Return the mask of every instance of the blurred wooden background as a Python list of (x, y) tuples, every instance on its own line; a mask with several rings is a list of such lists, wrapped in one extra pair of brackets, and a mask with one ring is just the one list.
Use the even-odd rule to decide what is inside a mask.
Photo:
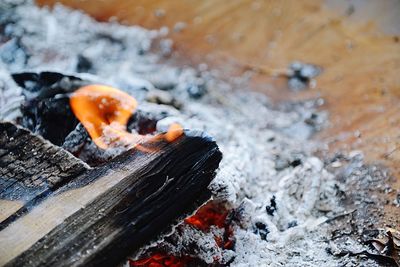
[[(360, 149), (364, 151), (369, 162), (388, 166), (397, 179), (392, 185), (400, 190), (400, 0), (353, 0), (344, 1), (327, 0), (283, 1), (264, 0), (201, 0), (171, 0), (167, 1), (155, 0), (36, 0), (39, 5), (52, 5), (56, 2), (60, 2), (71, 7), (81, 9), (101, 21), (115, 19), (124, 24), (142, 25), (147, 28), (169, 27), (170, 31), (169, 37), (175, 41), (175, 48), (183, 58), (194, 64), (203, 62), (227, 71), (227, 73), (240, 73), (246, 64), (268, 69), (282, 69), (295, 59), (322, 66), (325, 72), (317, 78), (317, 87), (300, 93), (289, 92), (284, 79), (264, 74), (257, 75), (252, 81), (252, 89), (264, 92), (277, 101), (285, 99), (305, 99), (321, 95), (326, 101), (324, 108), (329, 109), (331, 126), (316, 136), (321, 140), (328, 143), (332, 152), (341, 149), (349, 150)], [(400, 216), (399, 209), (388, 204), (388, 212), (396, 221)]]

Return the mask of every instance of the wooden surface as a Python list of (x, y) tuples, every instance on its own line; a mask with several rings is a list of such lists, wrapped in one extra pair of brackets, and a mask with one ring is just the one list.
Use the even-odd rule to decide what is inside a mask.
[[(316, 137), (329, 145), (331, 151), (362, 149), (369, 163), (382, 164), (388, 167), (397, 179), (393, 184), (394, 189), (400, 189), (400, 58), (400, 2), (396, 0), (368, 1), (328, 1), (316, 0), (294, 1), (289, 0), (275, 1), (235, 0), (231, 1), (219, 0), (181, 0), (172, 1), (150, 0), (107, 0), (99, 1), (81, 0), (36, 0), (40, 5), (60, 2), (75, 8), (80, 8), (99, 20), (114, 18), (125, 24), (137, 24), (150, 28), (158, 28), (165, 25), (170, 28), (170, 36), (175, 42), (175, 47), (183, 59), (188, 59), (193, 63), (205, 62), (226, 71), (228, 77), (231, 73), (240, 73), (244, 63), (269, 69), (282, 69), (295, 59), (323, 66), (324, 72), (317, 79), (317, 88), (294, 94), (287, 89), (285, 79), (259, 75), (253, 79), (253, 89), (266, 93), (275, 100), (302, 99), (321, 96), (327, 101), (324, 107), (330, 111), (330, 126)], [(388, 204), (388, 216), (400, 218), (399, 210)], [(187, 25), (182, 31), (173, 31), (177, 22), (183, 22)], [(395, 195), (390, 195), (391, 201)]]
[(33, 134), (27, 130), (16, 126), (9, 122), (0, 122), (0, 201), (1, 205), (0, 220), (0, 231), (6, 227), (20, 215), (27, 212), (27, 203), (35, 202), (35, 199), (39, 199), (62, 185), (71, 181), (71, 180), (90, 168), (88, 165), (73, 156), (68, 152)]
[[(14, 179), (19, 186), (5, 187), (1, 195), (2, 217), (0, 224), (0, 266), (115, 266), (125, 260), (127, 256), (162, 232), (167, 231), (174, 221), (195, 209), (210, 197), (207, 187), (214, 177), (222, 155), (214, 141), (209, 137), (197, 132), (187, 132), (172, 143), (164, 141), (159, 141), (147, 145), (149, 152), (132, 149), (117, 157), (103, 166), (90, 169), (81, 161), (62, 149), (22, 129), (18, 129), (10, 123), (0, 123), (0, 147), (6, 156), (10, 157), (14, 155), (13, 163), (9, 163), (4, 157), (0, 157), (0, 173), (4, 174), (1, 179)], [(21, 162), (22, 158), (30, 158), (27, 162), (33, 161), (36, 165), (23, 168)], [(65, 179), (53, 181), (54, 174)], [(65, 169), (59, 176), (56, 169)], [(39, 150), (32, 150), (30, 145), (35, 145)]]

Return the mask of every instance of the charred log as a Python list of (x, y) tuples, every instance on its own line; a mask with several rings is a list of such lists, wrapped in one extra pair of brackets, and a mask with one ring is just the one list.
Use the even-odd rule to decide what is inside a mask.
[(37, 204), (41, 201), (43, 197), (84, 172), (89, 169), (88, 165), (76, 158), (66, 151), (54, 145), (40, 137), (23, 128), (17, 126), (9, 122), (0, 122), (0, 200), (15, 201), (22, 201), (27, 204), (15, 209), (9, 208), (7, 204), (2, 204), (2, 213), (0, 217), (0, 231), (6, 227), (16, 219), (26, 213)]
[(17, 126), (9, 122), (0, 122), (0, 199), (15, 200), (23, 199), (28, 200), (33, 196), (38, 194), (48, 189), (56, 188), (61, 183), (66, 183), (83, 172), (88, 169), (87, 165), (74, 157), (69, 153), (25, 129)]
[(23, 73), (16, 73), (12, 75), (13, 78), (18, 85), (23, 88), (22, 92), (25, 97), (25, 100), (21, 107), (21, 111), (23, 115), (21, 121), (22, 125), (35, 133), (39, 134), (56, 145), (62, 145), (66, 137), (76, 126), (78, 122), (71, 110), (69, 104), (69, 93), (84, 85), (88, 84), (88, 81), (85, 81), (78, 77), (63, 74), (55, 72), (47, 72), (35, 73), (25, 72)]
[(215, 142), (204, 135), (187, 132), (173, 143), (163, 141), (148, 145), (152, 152), (144, 152), (134, 149), (122, 154), (106, 165), (85, 171), (73, 180), (51, 193), (39, 204), (30, 202), (38, 206), (26, 215), (16, 218), (14, 222), (0, 232), (0, 247), (9, 249), (0, 251), (0, 265), (13, 266), (113, 266), (125, 260), (127, 256), (163, 232), (169, 229), (174, 221), (195, 208), (211, 196), (207, 188), (213, 177), (221, 159), (221, 154)]

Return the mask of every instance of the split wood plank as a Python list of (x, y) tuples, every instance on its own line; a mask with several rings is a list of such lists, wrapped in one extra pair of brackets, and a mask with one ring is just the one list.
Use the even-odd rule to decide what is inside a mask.
[(213, 140), (201, 134), (188, 132), (173, 143), (161, 142), (154, 144), (151, 152), (145, 153), (138, 150), (132, 150), (118, 157), (108, 164), (94, 169), (87, 169), (75, 178), (44, 197), (40, 202), (31, 201), (26, 214), (17, 217), (0, 232), (0, 265), (17, 266), (112, 266), (122, 262), (128, 255), (148, 242), (159, 234), (169, 229), (174, 221), (193, 210), (210, 196), (207, 186), (213, 178), (222, 156)]

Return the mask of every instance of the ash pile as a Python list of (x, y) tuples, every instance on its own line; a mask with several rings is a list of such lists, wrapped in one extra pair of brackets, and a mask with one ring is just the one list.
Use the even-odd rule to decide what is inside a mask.
[[(361, 152), (344, 153), (331, 158), (315, 157), (326, 149), (309, 138), (327, 122), (327, 114), (318, 110), (323, 103), (322, 99), (274, 106), (266, 96), (248, 90), (244, 77), (239, 84), (222, 82), (218, 77), (218, 70), (209, 70), (206, 64), (193, 67), (179, 67), (174, 64), (172, 42), (167, 37), (169, 29), (150, 30), (111, 23), (100, 23), (79, 12), (58, 5), (52, 10), (36, 7), (29, 1), (4, 1), (0, 6), (0, 119), (15, 121), (92, 165), (106, 162), (122, 151), (99, 152), (80, 123), (73, 118), (62, 118), (67, 113), (59, 108), (69, 93), (84, 84), (99, 83), (118, 88), (135, 97), (139, 104), (128, 129), (143, 134), (151, 134), (165, 131), (171, 123), (178, 123), (188, 129), (200, 129), (215, 138), (224, 156), (217, 175), (210, 187), (214, 197), (195, 214), (182, 221), (171, 233), (162, 236), (133, 255), (126, 264), (132, 266), (148, 266), (157, 262), (161, 266), (265, 266), (357, 266), (361, 263), (371, 267), (390, 262), (391, 256), (366, 245), (360, 239), (387, 237), (384, 231), (369, 231), (378, 223), (379, 211), (383, 204), (379, 197), (389, 189), (383, 185), (389, 174), (363, 164)], [(40, 122), (47, 116), (53, 116), (58, 125), (47, 125)], [(38, 102), (34, 102), (40, 93), (45, 96)], [(54, 88), (63, 89), (55, 93)]]

